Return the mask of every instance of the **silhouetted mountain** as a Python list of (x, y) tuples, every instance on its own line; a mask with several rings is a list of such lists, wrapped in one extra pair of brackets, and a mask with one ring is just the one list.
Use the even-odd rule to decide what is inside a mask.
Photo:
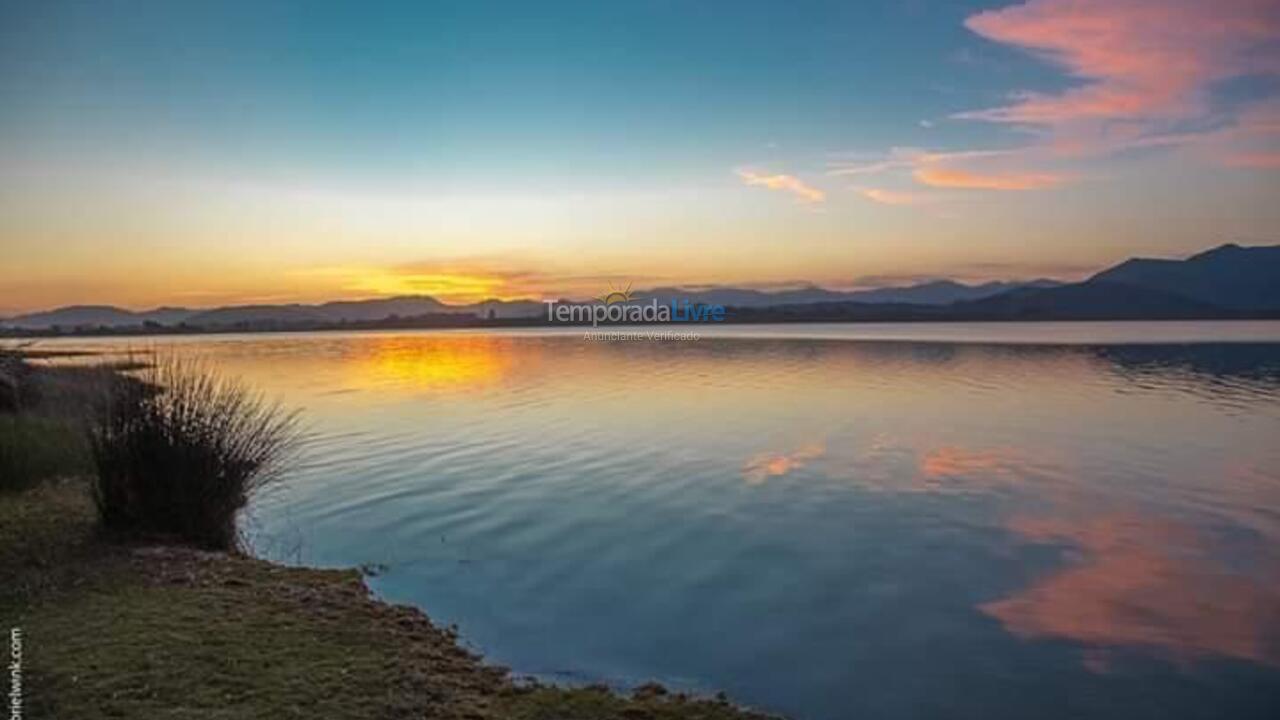
[(21, 316), (5, 321), (5, 324), (17, 327), (30, 328), (60, 326), (73, 327), (84, 325), (101, 325), (114, 326), (136, 324), (143, 324), (136, 313), (110, 306), (98, 306), (79, 305), (60, 308), (51, 311), (39, 312)]
[[(661, 303), (667, 303), (673, 300), (687, 300), (691, 302), (709, 304), (720, 304), (729, 307), (752, 307), (776, 304), (774, 298), (783, 293), (768, 293), (763, 291), (725, 287), (694, 290), (677, 287), (660, 287), (636, 292), (635, 297), (646, 302), (655, 298)], [(821, 301), (806, 297), (802, 300), (799, 296), (814, 296), (821, 297), (827, 295), (839, 296), (839, 293), (818, 288), (786, 291), (798, 295), (790, 302), (812, 302)]]
[[(1084, 282), (1064, 285), (1055, 281), (995, 282), (972, 286), (943, 279), (910, 286), (853, 291), (835, 291), (814, 286), (775, 292), (727, 287), (695, 288), (662, 287), (635, 293), (640, 301), (682, 301), (727, 306), (732, 322), (839, 320), (1008, 320), (1225, 318), (1280, 315), (1280, 246), (1252, 247), (1225, 245), (1183, 260), (1133, 259), (1101, 272)], [(372, 327), (455, 327), (468, 324), (537, 324), (546, 313), (542, 302), (489, 300), (467, 305), (448, 305), (425, 295), (357, 301), (337, 301), (314, 305), (244, 305), (197, 311), (181, 308), (161, 308), (143, 313), (106, 306), (75, 306), (21, 316), (0, 323), (16, 330), (38, 332), (57, 326), (63, 330), (102, 330), (149, 331), (158, 325), (203, 330), (267, 330), (287, 328)]]
[(1241, 247), (1235, 244), (1227, 244), (1182, 260), (1152, 259), (1131, 259), (1097, 274), (1089, 280), (1122, 284), (1166, 292), (1230, 310), (1280, 310), (1280, 245), (1272, 246)]
[(356, 301), (333, 301), (311, 308), (316, 315), (331, 321), (346, 322), (383, 319), (391, 316), (412, 317), (432, 313), (447, 312), (452, 308), (429, 296), (406, 296), (383, 299)]
[(952, 303), (979, 299), (1018, 289), (1055, 287), (1062, 284), (1056, 280), (1040, 279), (1028, 282), (991, 282), (978, 285), (968, 285), (948, 280), (938, 280), (912, 286), (900, 287), (889, 287), (848, 293), (848, 299), (866, 303), (899, 303), (933, 305), (947, 305)]
[(187, 318), (186, 323), (198, 327), (222, 327), (252, 324), (286, 325), (291, 324), (311, 324), (332, 321), (315, 307), (293, 304), (291, 305), (250, 305), (225, 307), (199, 312)]
[(1021, 288), (980, 300), (955, 303), (950, 308), (956, 315), (988, 318), (1040, 320), (1141, 319), (1186, 319), (1222, 317), (1222, 308), (1161, 290), (1096, 280), (1048, 288)]
[(186, 321), (189, 317), (197, 312), (191, 309), (178, 307), (163, 307), (137, 314), (139, 319), (145, 322), (157, 323), (163, 325), (176, 325)]
[(957, 313), (1036, 319), (1147, 319), (1230, 317), (1280, 311), (1280, 246), (1241, 247), (1232, 243), (1180, 260), (1158, 259), (1131, 259), (1097, 274), (1082, 283), (1039, 289), (1020, 288), (981, 300), (953, 305)]
[(172, 325), (180, 323), (195, 312), (184, 308), (165, 307), (145, 312), (135, 312), (111, 306), (94, 306), (78, 305), (64, 307), (49, 311), (33, 313), (1, 321), (0, 324), (22, 328), (47, 328), (56, 326), (70, 328), (88, 326), (97, 327), (101, 326), (112, 327), (141, 326), (149, 322), (165, 325)]
[(473, 315), (486, 319), (492, 309), (494, 318), (535, 317), (545, 312), (541, 302), (488, 300), (480, 303), (460, 305), (448, 305), (428, 296), (405, 296), (392, 298), (355, 301), (335, 301), (317, 305), (267, 305), (235, 306), (205, 311), (187, 319), (190, 325), (221, 327), (262, 324), (290, 325), (328, 323), (356, 323), (380, 321), (391, 318), (409, 318), (446, 314)]
[[(542, 302), (527, 300), (508, 301), (490, 300), (472, 304), (448, 305), (428, 296), (405, 296), (392, 298), (351, 301), (334, 301), (316, 305), (297, 304), (228, 306), (203, 310), (164, 308), (143, 312), (135, 312), (108, 306), (76, 306), (16, 317), (0, 324), (23, 329), (99, 327), (135, 327), (150, 322), (170, 326), (184, 323), (193, 327), (228, 328), (247, 326), (273, 326), (335, 324), (381, 321), (390, 318), (409, 318), (441, 314), (471, 314), (486, 318), (504, 319), (539, 318), (546, 312)], [(654, 297), (664, 304), (673, 299), (735, 307), (768, 307), (785, 305), (847, 301), (933, 304), (942, 305), (957, 299), (971, 299), (989, 296), (1010, 288), (1028, 286), (1022, 283), (990, 283), (974, 286), (948, 281), (936, 281), (914, 286), (843, 292), (813, 287), (774, 292), (724, 287), (696, 290), (667, 287), (638, 292), (638, 297), (646, 301)], [(1054, 281), (1035, 281), (1036, 286)]]
[(701, 290), (690, 290), (677, 287), (665, 287), (639, 292), (638, 296), (645, 300), (656, 297), (661, 303), (674, 299), (736, 307), (766, 307), (818, 303), (851, 302), (876, 304), (883, 303), (903, 303), (923, 305), (944, 305), (963, 300), (973, 300), (996, 295), (1014, 289), (1029, 287), (1049, 287), (1061, 284), (1056, 281), (1042, 279), (1029, 282), (991, 282), (979, 285), (968, 285), (948, 280), (931, 281), (915, 285), (851, 291), (833, 291), (816, 286), (775, 292), (726, 287)]
[(532, 318), (543, 317), (546, 311), (544, 303), (539, 301), (523, 300), (508, 301), (496, 300), (488, 300), (464, 307), (469, 311), (482, 317), (488, 318), (491, 310), (494, 317), (500, 319), (525, 318)]

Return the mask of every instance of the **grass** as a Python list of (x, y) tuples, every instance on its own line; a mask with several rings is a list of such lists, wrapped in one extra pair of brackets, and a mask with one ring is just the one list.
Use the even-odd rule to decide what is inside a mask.
[(59, 476), (84, 475), (89, 465), (87, 448), (82, 434), (75, 423), (62, 418), (25, 413), (0, 413), (0, 492), (21, 490), (32, 487), (45, 479)]
[(518, 685), (500, 668), (489, 666), (459, 646), (453, 632), (435, 626), (417, 609), (385, 604), (370, 596), (357, 571), (287, 568), (235, 554), (202, 551), (183, 547), (111, 543), (100, 532), (86, 483), (64, 481), (0, 498), (0, 576), (15, 579), (0, 591), (0, 623), (24, 629), (24, 675), (29, 717), (122, 718), (177, 718), (187, 720), (306, 718), (437, 718), (483, 720), (739, 720), (763, 718), (720, 701), (691, 699), (649, 686), (628, 697), (602, 689)]
[[(78, 371), (55, 371), (37, 368), (26, 362), (26, 350), (16, 346), (0, 346), (0, 493), (29, 488), (48, 478), (84, 474), (88, 468), (88, 453), (81, 426), (84, 393), (80, 393), (77, 403), (68, 403), (66, 389), (70, 384), (86, 389), (85, 375)], [(69, 376), (76, 376), (76, 382), (69, 382)]]

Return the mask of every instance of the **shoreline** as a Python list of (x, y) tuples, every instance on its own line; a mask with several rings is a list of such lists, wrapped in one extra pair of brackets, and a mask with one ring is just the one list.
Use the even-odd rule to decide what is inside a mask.
[(62, 330), (17, 328), (0, 325), (0, 340), (37, 342), (47, 340), (69, 339), (148, 338), (331, 333), (368, 333), (410, 331), (492, 331), (496, 330), (585, 332), (604, 331), (621, 331), (659, 327), (675, 330), (702, 330), (718, 328), (749, 328), (757, 326), (926, 326), (987, 325), (992, 326), (1145, 323), (1171, 324), (1182, 323), (1251, 323), (1280, 321), (1280, 313), (1269, 312), (1226, 316), (1063, 316), (1059, 317), (923, 316), (846, 318), (834, 317), (772, 317), (757, 319), (727, 319), (723, 322), (622, 323), (554, 323), (513, 320), (481, 321), (470, 323), (427, 324), (407, 322), (275, 325), (271, 326), (149, 327), (133, 326)]
[(24, 638), (24, 702), (30, 717), (151, 717), (178, 712), (184, 717), (277, 718), (293, 715), (342, 718), (421, 717), (530, 720), (603, 720), (613, 718), (664, 720), (763, 720), (771, 716), (731, 705), (725, 697), (696, 698), (648, 683), (625, 695), (602, 686), (568, 687), (519, 678), (461, 645), (456, 629), (438, 627), (421, 608), (384, 602), (370, 591), (360, 570), (293, 567), (234, 553), (210, 552), (164, 543), (117, 542), (101, 533), (84, 480), (67, 478), (0, 497), (0, 569), (12, 579), (0, 593), (0, 612), (6, 626), (20, 628)]
[(205, 551), (164, 536), (114, 537), (100, 522), (90, 486), (92, 468), (79, 426), (101, 369), (24, 365), (18, 360), (23, 401), (0, 415), (0, 497), (0, 631), (19, 631), (22, 717), (127, 718), (247, 718), (322, 717), (340, 719), (428, 718), (483, 720), (764, 720), (770, 716), (731, 705), (725, 697), (697, 698), (647, 683), (624, 695), (602, 686), (566, 687), (518, 677), (463, 646), (455, 629), (436, 626), (422, 608), (385, 602), (371, 591), (360, 568), (322, 569), (276, 563), (241, 551)]

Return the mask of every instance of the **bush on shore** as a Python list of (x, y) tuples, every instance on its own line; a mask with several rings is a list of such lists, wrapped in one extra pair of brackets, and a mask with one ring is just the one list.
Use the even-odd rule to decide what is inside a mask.
[(162, 356), (133, 376), (133, 381), (108, 384), (101, 406), (90, 422), (89, 441), (96, 474), (93, 480), (94, 499), (103, 525), (110, 531), (133, 536), (169, 538), (208, 549), (227, 550), (242, 549), (235, 517), (256, 491), (278, 478), (299, 441), (297, 415), (195, 361)]

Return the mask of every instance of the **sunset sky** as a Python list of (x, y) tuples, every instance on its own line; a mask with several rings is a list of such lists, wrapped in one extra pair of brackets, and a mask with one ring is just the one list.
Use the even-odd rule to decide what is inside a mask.
[(563, 3), (81, 2), (0, 0), (0, 315), (81, 302), (131, 307), (301, 301), (424, 293), (448, 300), (597, 294), (610, 285), (729, 284), (767, 288), (809, 282), (840, 288), (902, 283), (941, 275), (967, 280), (1079, 276), (1131, 255), (1184, 255), (1223, 242), (1280, 243), (1280, 3), (1273, 0), (1033, 0), (1029, 2), (711, 2), (692, 0)]

